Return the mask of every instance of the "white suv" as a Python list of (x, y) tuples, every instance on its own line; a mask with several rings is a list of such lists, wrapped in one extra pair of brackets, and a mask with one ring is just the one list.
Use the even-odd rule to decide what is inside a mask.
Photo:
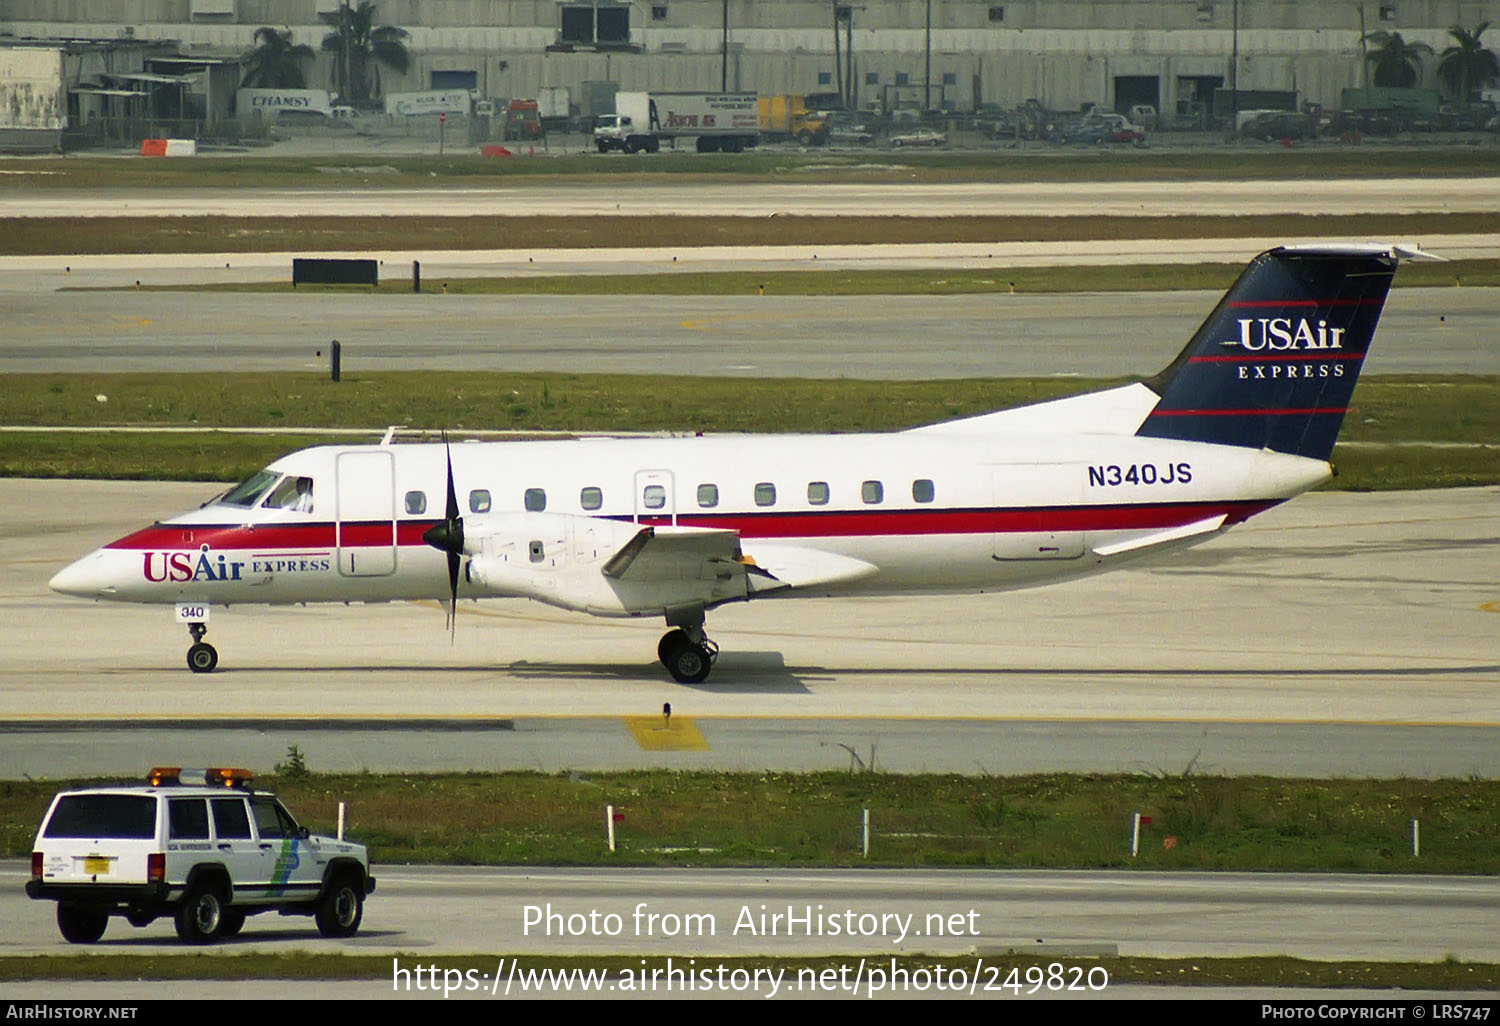
[(110, 915), (120, 915), (139, 928), (164, 915), (173, 915), (178, 936), (191, 944), (237, 935), (249, 915), (273, 911), (286, 915), (312, 915), (323, 936), (353, 936), (361, 923), (364, 897), (375, 890), (365, 846), (313, 834), (297, 824), (272, 793), (249, 790), (250, 773), (239, 769), (178, 770), (152, 769), (147, 786), (103, 787), (63, 792), (53, 799), (33, 847), (28, 897), (58, 902), (57, 921), (64, 939), (74, 943), (93, 943), (103, 935)]

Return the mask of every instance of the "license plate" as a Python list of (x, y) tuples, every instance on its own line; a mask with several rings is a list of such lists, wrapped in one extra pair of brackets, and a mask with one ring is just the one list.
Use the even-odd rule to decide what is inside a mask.
[(91, 875), (100, 875), (107, 874), (110, 869), (110, 859), (103, 857), (86, 857), (83, 861), (85, 873)]

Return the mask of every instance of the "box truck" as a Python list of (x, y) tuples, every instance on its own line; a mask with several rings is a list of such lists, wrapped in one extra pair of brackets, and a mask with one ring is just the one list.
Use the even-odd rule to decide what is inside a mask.
[(631, 92), (618, 92), (615, 97), (615, 113), (597, 118), (593, 141), (600, 153), (616, 149), (629, 153), (658, 151), (662, 141), (690, 137), (695, 139), (697, 152), (739, 152), (756, 145), (759, 139), (758, 98), (756, 94)]

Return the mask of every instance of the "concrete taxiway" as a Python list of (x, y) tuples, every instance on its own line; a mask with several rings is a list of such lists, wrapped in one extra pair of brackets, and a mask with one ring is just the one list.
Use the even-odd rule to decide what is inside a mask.
[[(188, 637), (166, 608), (83, 602), (47, 592), (45, 582), (62, 564), (157, 517), (192, 507), (214, 491), (210, 485), (0, 481), (0, 603), (9, 629), (0, 671), (1, 776), (138, 771), (148, 748), (196, 755), (219, 739), (264, 767), (297, 743), (319, 768), (521, 767), (542, 769), (621, 766), (847, 768), (855, 756), (892, 771), (1003, 772), (1062, 769), (1500, 777), (1499, 598), (1492, 565), (1500, 534), (1500, 489), (1305, 496), (1161, 564), (1030, 591), (986, 595), (753, 603), (714, 611), (708, 626), (724, 653), (706, 685), (675, 685), (653, 660), (659, 623), (593, 620), (525, 602), (463, 603), (451, 644), (436, 604), (237, 608), (215, 613), (208, 637), (221, 651), (220, 672), (205, 680), (182, 665)], [(659, 717), (663, 701), (700, 730), (703, 748), (630, 733), (624, 717)], [(237, 728), (234, 738), (200, 731)], [(305, 733), (330, 720), (342, 728)]]
[[(1120, 955), (1150, 957), (1283, 955), (1318, 960), (1500, 961), (1500, 882), (1492, 878), (1279, 874), (919, 870), (666, 870), (376, 866), (378, 891), (368, 900), (361, 932), (345, 942), (322, 941), (308, 919), (251, 918), (241, 935), (216, 949), (225, 953), (298, 951), (324, 947), (351, 954), (398, 954), (411, 965), (441, 956), (491, 951), (515, 955), (827, 956), (883, 957), (923, 952), (984, 958), (1014, 947), (1069, 962), (1069, 952), (1117, 950)], [(47, 904), (27, 900), (21, 889), (27, 866), (0, 863), (0, 917), (8, 924), (0, 955), (67, 952)], [(137, 930), (116, 919), (91, 951), (108, 954), (182, 951), (169, 919)], [(809, 924), (788, 923), (788, 909)]]
[[(1041, 295), (676, 297), (670, 296), (484, 296), (315, 294), (271, 297), (255, 294), (31, 291), (4, 296), (8, 328), (0, 337), (0, 368), (13, 372), (167, 372), (298, 371), (326, 375), (329, 342), (340, 339), (345, 374), (371, 370), (534, 371), (761, 377), (842, 377), (908, 379), (1047, 375), (1103, 377), (1154, 373), (1173, 359), (1220, 298), (1218, 291)], [(1391, 293), (1365, 373), (1500, 374), (1500, 347), (1493, 345), (1493, 328), (1500, 316), (1500, 288), (1400, 288)]]
[(1491, 212), (1500, 207), (1500, 177), (1340, 178), (1224, 181), (1149, 180), (1118, 182), (1091, 181), (912, 183), (646, 181), (544, 182), (456, 187), (383, 187), (378, 165), (361, 182), (357, 174), (330, 175), (326, 187), (149, 189), (121, 188), (18, 190), (0, 192), (0, 217), (236, 216), (418, 216), (608, 215), (679, 216), (687, 212), (709, 216), (865, 215), (895, 211), (908, 216), (1137, 216), (1284, 214)]

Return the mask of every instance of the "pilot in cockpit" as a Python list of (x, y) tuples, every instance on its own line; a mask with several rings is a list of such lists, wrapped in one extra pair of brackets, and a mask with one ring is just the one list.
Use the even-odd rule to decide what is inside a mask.
[(313, 511), (313, 479), (305, 476), (288, 476), (275, 488), (263, 504), (267, 508), (293, 509), (299, 512), (308, 513)]

